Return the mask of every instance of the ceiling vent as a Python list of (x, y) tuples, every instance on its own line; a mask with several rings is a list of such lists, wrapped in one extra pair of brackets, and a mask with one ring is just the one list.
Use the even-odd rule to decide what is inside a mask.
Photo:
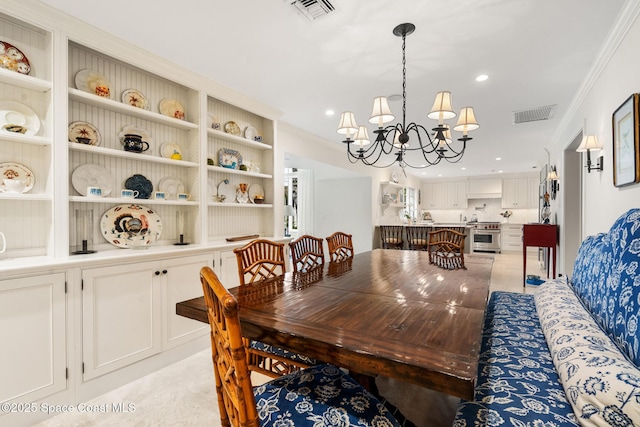
[(301, 14), (310, 21), (314, 21), (336, 11), (336, 7), (329, 0), (287, 0)]
[(536, 108), (532, 109), (516, 111), (513, 112), (513, 124), (523, 123), (536, 121), (547, 120), (553, 117), (557, 104), (555, 104)]

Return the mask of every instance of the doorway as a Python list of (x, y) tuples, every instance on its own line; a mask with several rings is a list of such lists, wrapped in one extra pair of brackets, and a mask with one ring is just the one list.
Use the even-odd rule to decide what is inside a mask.
[(560, 232), (560, 251), (561, 255), (560, 264), (568, 276), (573, 272), (573, 264), (575, 259), (583, 237), (584, 211), (583, 207), (584, 171), (581, 153), (576, 152), (583, 138), (583, 130), (580, 131), (566, 148), (563, 153), (563, 161), (564, 179), (562, 192), (563, 208), (562, 207), (563, 217), (562, 226)]

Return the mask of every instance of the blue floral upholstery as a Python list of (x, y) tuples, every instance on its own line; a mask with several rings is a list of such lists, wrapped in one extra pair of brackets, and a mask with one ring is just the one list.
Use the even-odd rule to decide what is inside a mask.
[(401, 427), (383, 404), (350, 377), (333, 365), (319, 365), (275, 379), (263, 385), (253, 388), (261, 427), (293, 427), (298, 426), (331, 427), (365, 426), (378, 427)]
[(625, 426), (640, 425), (640, 371), (622, 353), (616, 345), (598, 325), (590, 314), (582, 305), (573, 291), (565, 282), (557, 281), (545, 283), (536, 294), (535, 298), (538, 314), (554, 363), (567, 397), (583, 426)]
[(640, 276), (638, 272), (640, 260), (640, 209), (632, 209), (617, 219), (608, 233), (588, 237), (581, 246), (574, 267), (571, 283), (575, 291), (603, 329), (617, 344), (636, 366), (640, 366), (640, 336), (638, 330), (638, 323), (640, 319)]
[(483, 330), (479, 367), (474, 402), (463, 401), (459, 407), (454, 424), (455, 427), (514, 426), (541, 426), (548, 427), (564, 425), (578, 425), (571, 406), (567, 401), (554, 366), (537, 317), (533, 295), (504, 292), (493, 292), (488, 303)]
[(559, 425), (610, 426), (640, 426), (640, 329), (637, 324), (640, 319), (640, 209), (632, 209), (616, 220), (609, 232), (587, 237), (581, 244), (570, 281), (560, 280), (548, 281), (539, 288), (535, 296), (494, 292), (488, 305), (483, 333), (477, 384), (473, 402), (461, 401), (454, 425), (472, 427), (505, 425), (550, 427)]
[(255, 340), (251, 340), (249, 344), (250, 348), (263, 351), (268, 353), (286, 358), (295, 362), (298, 362), (310, 365), (314, 365), (318, 362), (315, 359), (301, 354), (296, 353), (274, 346), (269, 345)]

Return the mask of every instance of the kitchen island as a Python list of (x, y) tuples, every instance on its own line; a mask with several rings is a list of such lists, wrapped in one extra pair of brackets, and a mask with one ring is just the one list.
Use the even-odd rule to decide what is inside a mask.
[[(469, 223), (459, 222), (415, 222), (417, 223), (405, 224), (381, 224), (384, 225), (402, 225), (405, 229), (409, 227), (429, 227), (429, 231), (433, 231), (444, 228), (449, 228), (459, 230), (464, 230), (465, 238), (465, 246), (464, 253), (471, 253), (471, 239), (470, 235), (472, 227)], [(382, 244), (380, 234), (380, 225), (375, 227), (374, 235), (373, 248), (381, 248)], [(404, 242), (403, 249), (409, 249), (405, 230), (404, 234)]]

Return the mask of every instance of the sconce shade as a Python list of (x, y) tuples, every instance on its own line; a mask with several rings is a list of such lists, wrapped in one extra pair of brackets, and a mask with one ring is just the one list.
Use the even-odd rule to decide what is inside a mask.
[(368, 123), (377, 124), (380, 128), (384, 124), (393, 121), (395, 118), (390, 109), (387, 98), (383, 96), (374, 98), (372, 113)]
[(450, 119), (455, 117), (456, 115), (452, 106), (451, 93), (450, 91), (443, 91), (437, 93), (433, 106), (427, 117), (431, 119), (438, 120), (441, 125), (444, 120)]
[(370, 144), (370, 140), (369, 140), (367, 128), (364, 126), (360, 126), (357, 133), (354, 138), (354, 142), (360, 146), (362, 146)]
[(553, 169), (548, 173), (547, 178), (547, 179), (552, 180), (559, 180), (559, 178), (555, 169)]
[(342, 112), (341, 118), (337, 132), (340, 134), (348, 135), (347, 136), (348, 139), (352, 134), (354, 134), (358, 131), (358, 127), (355, 120), (355, 116), (353, 112), (349, 111)]
[(458, 131), (462, 131), (465, 136), (467, 135), (468, 131), (474, 130), (479, 128), (479, 125), (476, 119), (474, 114), (473, 107), (464, 107), (461, 111), (456, 125), (452, 130)]
[(603, 149), (603, 146), (600, 144), (595, 135), (587, 135), (582, 139), (580, 146), (575, 150), (578, 152), (585, 152), (589, 150), (594, 151), (599, 151)]

